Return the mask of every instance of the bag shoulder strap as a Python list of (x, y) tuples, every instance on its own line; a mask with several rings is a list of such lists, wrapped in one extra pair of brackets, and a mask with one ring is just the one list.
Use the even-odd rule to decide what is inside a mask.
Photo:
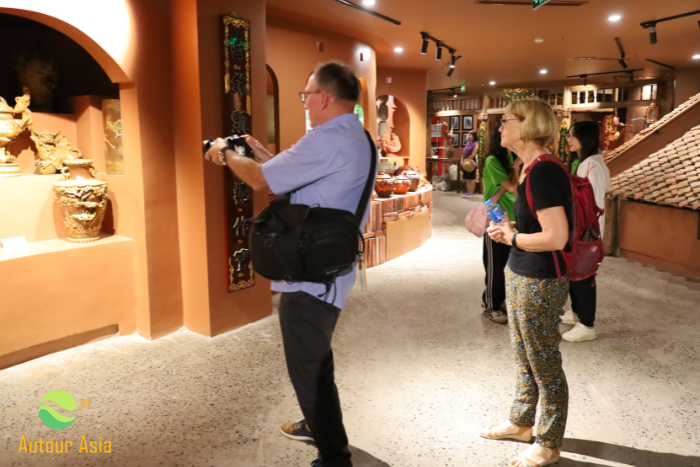
[(374, 185), (376, 168), (377, 166), (377, 152), (376, 147), (368, 131), (364, 130), (370, 145), (371, 153), (371, 159), (369, 175), (363, 193), (361, 197), (355, 214), (355, 218), (358, 228), (361, 224), (363, 215), (369, 201)]
[[(566, 166), (556, 157), (550, 154), (544, 154), (538, 157), (526, 170), (527, 177), (526, 180), (526, 196), (528, 205), (535, 219), (539, 219), (534, 208), (534, 201), (531, 190), (530, 183), (530, 179), (529, 175), (532, 169), (537, 163), (547, 161), (557, 163), (565, 172), (569, 176), (569, 172)], [(556, 269), (558, 280), (562, 279), (561, 269), (559, 263), (557, 252), (553, 251), (552, 253)], [(572, 186), (572, 194), (574, 193)]]

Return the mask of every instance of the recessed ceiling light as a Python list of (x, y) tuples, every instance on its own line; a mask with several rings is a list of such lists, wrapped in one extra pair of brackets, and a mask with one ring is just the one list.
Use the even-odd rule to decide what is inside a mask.
[(692, 58), (696, 60), (699, 60), (700, 58), (700, 54), (697, 54), (692, 57)]
[(545, 69), (541, 69), (543, 70), (540, 70), (540, 74), (547, 74), (548, 72), (549, 71)]
[(621, 19), (621, 15), (617, 15), (617, 14), (609, 17), (608, 20), (611, 22), (616, 22), (620, 20)]
[(544, 42), (544, 39), (542, 38), (535, 38), (534, 41), (535, 43), (540, 44)]
[(367, 6), (372, 6), (376, 3), (375, 0), (363, 0), (363, 4)]
[(401, 47), (397, 47), (393, 50), (397, 53), (399, 53), (403, 52), (403, 48)]
[(494, 85), (497, 83), (494, 81), (489, 82), (490, 85)]

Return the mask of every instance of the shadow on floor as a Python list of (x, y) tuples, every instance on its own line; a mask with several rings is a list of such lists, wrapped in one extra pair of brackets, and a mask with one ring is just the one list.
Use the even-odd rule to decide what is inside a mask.
[[(564, 440), (563, 451), (619, 463), (641, 467), (700, 467), (700, 457), (693, 457), (667, 453), (651, 451), (624, 446), (593, 441), (568, 438)], [(559, 467), (603, 467), (602, 464), (587, 461), (579, 461), (562, 457), (559, 463)]]
[(358, 448), (350, 445), (350, 450), (352, 454), (353, 467), (390, 467), (389, 464)]

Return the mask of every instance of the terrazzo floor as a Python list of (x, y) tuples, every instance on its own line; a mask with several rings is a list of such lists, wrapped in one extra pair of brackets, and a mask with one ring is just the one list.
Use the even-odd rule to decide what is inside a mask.
[[(302, 418), (286, 373), (277, 316), (273, 316), (213, 339), (182, 330), (152, 343), (135, 335), (93, 343), (0, 371), (0, 466), (249, 467), (308, 466), (316, 454), (313, 446), (281, 437), (278, 424)], [(368, 271), (369, 292), (354, 291), (339, 321), (334, 340), (337, 380), (356, 467), (503, 466), (527, 444), (480, 439), (478, 429), (505, 420), (514, 390), (515, 370), (506, 326), (493, 324), (479, 315), (482, 286), (481, 241), (467, 234), (462, 223), (467, 210), (478, 206), (480, 199), (465, 200), (455, 193), (436, 193), (433, 238), (417, 251)], [(560, 467), (607, 466), (700, 467), (700, 383), (698, 310), (700, 283), (621, 259), (606, 258), (599, 277), (598, 341), (561, 346), (570, 389), (569, 419)], [(46, 391), (64, 389), (79, 399), (90, 399), (90, 407), (78, 410), (76, 422), (65, 430), (53, 431), (44, 426), (37, 415), (38, 403)], [(18, 453), (22, 435), (28, 441), (73, 441), (68, 453)], [(79, 452), (82, 435), (87, 442), (111, 442), (111, 453)]]

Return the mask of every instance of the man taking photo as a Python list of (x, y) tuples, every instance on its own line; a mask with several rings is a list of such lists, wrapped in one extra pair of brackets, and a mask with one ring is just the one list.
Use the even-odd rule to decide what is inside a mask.
[[(226, 141), (219, 137), (204, 157), (220, 166), (227, 165), (237, 177), (257, 191), (268, 189), (278, 195), (291, 194), (291, 203), (347, 210), (352, 213), (356, 211), (369, 176), (371, 157), (371, 144), (354, 110), (359, 98), (360, 83), (348, 66), (338, 62), (328, 62), (317, 66), (300, 95), (313, 129), (289, 149), (273, 157), (251, 136), (244, 137), (256, 156), (256, 161), (240, 155), (226, 147)], [(320, 457), (311, 463), (316, 467), (352, 467), (347, 435), (343, 423), (339, 397), (334, 378), (334, 365), (331, 347), (332, 334), (347, 297), (356, 280), (354, 267), (350, 269), (336, 279), (333, 293), (329, 293), (322, 283), (272, 281), (272, 290), (282, 293), (279, 306), (279, 317), (288, 371), (305, 419), (297, 423), (285, 423), (281, 428), (284, 435), (297, 440), (315, 441)], [(365, 212), (360, 230), (364, 230), (367, 217)]]

